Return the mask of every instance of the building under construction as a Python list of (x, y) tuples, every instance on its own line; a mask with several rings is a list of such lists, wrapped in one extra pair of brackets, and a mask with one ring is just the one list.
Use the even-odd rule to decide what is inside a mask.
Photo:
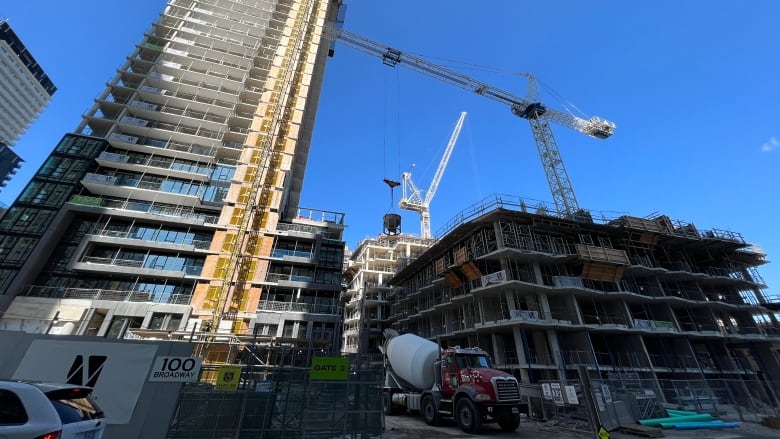
[(402, 269), (390, 281), (395, 288), (390, 296), (392, 328), (440, 341), (444, 345), (478, 346), (490, 352), (498, 368), (510, 370), (524, 382), (561, 381), (577, 377), (583, 367), (593, 379), (635, 386), (640, 393), (662, 395), (661, 402), (680, 403), (709, 397), (729, 402), (729, 392), (716, 383), (736, 382), (752, 397), (771, 408), (780, 400), (780, 324), (763, 292), (766, 286), (755, 268), (767, 262), (764, 254), (743, 240), (740, 234), (722, 230), (698, 230), (693, 224), (674, 221), (663, 215), (646, 218), (623, 216), (615, 218), (570, 219), (543, 208), (536, 209), (521, 199), (504, 196), (486, 199), (458, 215), (432, 247)]
[(342, 298), (343, 313), (342, 352), (347, 353), (376, 354), (382, 342), (382, 331), (390, 325), (391, 319), (390, 297), (393, 289), (388, 283), (391, 277), (408, 265), (436, 242), (432, 239), (424, 239), (416, 236), (405, 234), (392, 235), (384, 234), (377, 237), (361, 241), (356, 250), (349, 256), (345, 272), (345, 289)]

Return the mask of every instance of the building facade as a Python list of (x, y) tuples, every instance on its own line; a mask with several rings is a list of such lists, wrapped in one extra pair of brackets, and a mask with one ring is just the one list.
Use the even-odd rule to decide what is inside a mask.
[(767, 262), (763, 253), (744, 241), (740, 234), (723, 230), (698, 230), (693, 224), (670, 220), (666, 215), (644, 218), (625, 216), (603, 221), (577, 221), (554, 216), (543, 209), (532, 214), (524, 201), (501, 196), (486, 200), (459, 216), (461, 222), (390, 281), (396, 288), (392, 297), (391, 327), (452, 345), (478, 346), (490, 352), (498, 367), (512, 372), (525, 382), (563, 381), (585, 370), (594, 379), (623, 383), (628, 379), (645, 387), (636, 389), (640, 394), (660, 395), (663, 400), (676, 403), (703, 395), (685, 395), (680, 383), (690, 391), (691, 383), (701, 383), (708, 394), (714, 393), (723, 401), (731, 391), (715, 384), (736, 383), (771, 409), (780, 394), (780, 316), (764, 292), (766, 287), (756, 268)]
[(15, 172), (23, 160), (10, 149), (49, 103), (56, 91), (56, 87), (19, 38), (6, 20), (0, 20), (0, 164), (0, 188)]
[(0, 189), (2, 189), (21, 166), (23, 160), (9, 147), (0, 140)]
[[(302, 208), (298, 205), (328, 48), (328, 30), (334, 23), (340, 2), (335, 0), (171, 0), (133, 50), (73, 133), (66, 134), (0, 222), (0, 318), (0, 327), (122, 337), (130, 331), (179, 331), (277, 335), (294, 339), (316, 333), (337, 343), (336, 324), (343, 246), (343, 214)], [(330, 313), (314, 313), (326, 307)]]
[(394, 275), (427, 250), (435, 241), (431, 239), (424, 239), (412, 235), (401, 234), (397, 235), (382, 235), (361, 241), (355, 251), (349, 256), (345, 271), (345, 289), (341, 299), (344, 312), (341, 349), (345, 353), (376, 354), (383, 341), (382, 331), (390, 325), (391, 312), (389, 299), (392, 293), (392, 286), (388, 283)]

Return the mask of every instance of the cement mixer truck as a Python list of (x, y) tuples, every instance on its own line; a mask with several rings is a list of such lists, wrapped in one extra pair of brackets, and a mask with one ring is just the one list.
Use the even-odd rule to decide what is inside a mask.
[(438, 425), (443, 417), (452, 417), (465, 433), (478, 433), (483, 423), (497, 422), (503, 431), (515, 431), (520, 423), (520, 413), (526, 410), (521, 398), (517, 379), (511, 375), (491, 368), (489, 356), (483, 349), (452, 347), (441, 349), (438, 344), (413, 334), (400, 335), (394, 330), (388, 329), (384, 331), (385, 341), (382, 350), (385, 360), (385, 379), (383, 397), (385, 415), (394, 415), (398, 410), (419, 411), (428, 425)]

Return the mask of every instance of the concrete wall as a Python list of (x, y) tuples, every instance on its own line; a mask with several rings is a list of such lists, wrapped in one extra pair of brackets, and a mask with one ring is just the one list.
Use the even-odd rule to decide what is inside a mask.
[[(23, 378), (44, 380), (40, 373), (53, 377), (63, 377), (69, 374), (76, 355), (97, 353), (131, 351), (144, 352), (145, 355), (134, 358), (135, 364), (130, 371), (135, 377), (128, 376), (118, 369), (125, 365), (107, 360), (94, 386), (96, 394), (109, 395), (98, 397), (98, 401), (126, 392), (118, 397), (132, 406), (132, 398), (137, 397), (134, 407), (126, 413), (128, 420), (123, 423), (109, 423), (104, 437), (114, 439), (161, 438), (165, 436), (178, 399), (181, 383), (148, 382), (148, 377), (155, 358), (159, 356), (191, 356), (193, 344), (182, 342), (124, 340), (108, 340), (100, 337), (44, 335), (12, 331), (0, 331), (0, 379)], [(49, 350), (47, 361), (40, 369), (46, 372), (35, 372), (29, 361), (45, 346), (57, 346), (56, 350)], [(46, 380), (64, 382), (63, 378), (52, 378)]]

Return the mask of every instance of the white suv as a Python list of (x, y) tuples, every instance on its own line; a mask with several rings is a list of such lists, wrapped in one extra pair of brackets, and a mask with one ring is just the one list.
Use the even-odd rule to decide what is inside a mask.
[(106, 426), (103, 413), (89, 396), (91, 388), (82, 386), (0, 380), (0, 439), (101, 439)]

